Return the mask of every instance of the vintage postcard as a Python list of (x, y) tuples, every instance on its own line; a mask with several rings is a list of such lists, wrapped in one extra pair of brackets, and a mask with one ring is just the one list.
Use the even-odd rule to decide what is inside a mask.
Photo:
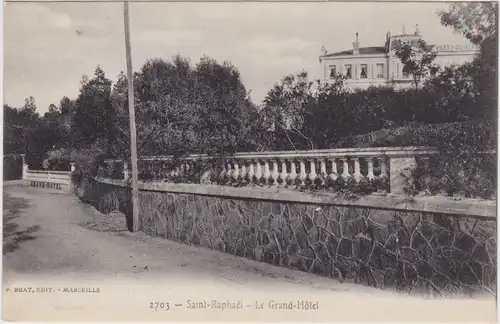
[(497, 212), (498, 2), (147, 2), (27, 2), (5, 1), (4, 8), (3, 206), (2, 317), (5, 321), (42, 321), (391, 322), (497, 322)]

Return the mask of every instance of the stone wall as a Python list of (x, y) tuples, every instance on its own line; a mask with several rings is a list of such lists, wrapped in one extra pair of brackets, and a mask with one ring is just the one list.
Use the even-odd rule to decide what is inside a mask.
[[(296, 203), (267, 200), (240, 199), (193, 194), (186, 194), (151, 191), (140, 191), (140, 228), (145, 233), (188, 244), (201, 246), (276, 265), (382, 288), (391, 288), (406, 292), (423, 292), (441, 295), (452, 293), (496, 293), (496, 218), (419, 212), (409, 212), (319, 204)], [(130, 189), (94, 181), (88, 183), (82, 196), (104, 213), (117, 209), (125, 213), (130, 226)]]

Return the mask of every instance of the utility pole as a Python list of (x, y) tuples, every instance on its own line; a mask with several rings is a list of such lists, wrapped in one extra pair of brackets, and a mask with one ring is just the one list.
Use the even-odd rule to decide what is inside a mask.
[(129, 9), (128, 2), (124, 2), (124, 22), (127, 69), (128, 91), (129, 119), (130, 118), (131, 160), (132, 186), (132, 198), (133, 218), (132, 231), (135, 232), (139, 230), (139, 205), (138, 182), (137, 152), (136, 127), (135, 120), (134, 99), (133, 76), (131, 52), (130, 32), (129, 21)]

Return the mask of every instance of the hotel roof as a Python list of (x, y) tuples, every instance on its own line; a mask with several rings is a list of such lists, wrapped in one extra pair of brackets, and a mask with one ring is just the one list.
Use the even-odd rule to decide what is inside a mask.
[[(376, 47), (360, 47), (359, 50), (359, 54), (365, 55), (374, 54), (382, 54), (386, 53), (386, 49), (387, 48), (378, 46)], [(329, 57), (340, 56), (351, 55), (353, 54), (353, 50), (347, 50), (345, 51), (337, 52), (324, 55), (321, 57)]]

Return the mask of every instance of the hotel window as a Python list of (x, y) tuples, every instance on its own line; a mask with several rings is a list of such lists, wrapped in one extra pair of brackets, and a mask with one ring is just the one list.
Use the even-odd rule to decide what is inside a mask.
[(368, 68), (367, 64), (361, 64), (361, 69), (360, 78), (365, 79), (367, 78), (368, 74)]
[(346, 66), (345, 64), (345, 74), (346, 78), (351, 79), (352, 77), (352, 66), (351, 64), (347, 64)]
[(382, 63), (377, 63), (376, 66), (376, 78), (380, 78), (378, 79), (384, 78), (384, 64)]
[(336, 74), (337, 74), (336, 69), (336, 65), (330, 65), (329, 68), (330, 74), (329, 72), (329, 77), (331, 78), (335, 78)]

